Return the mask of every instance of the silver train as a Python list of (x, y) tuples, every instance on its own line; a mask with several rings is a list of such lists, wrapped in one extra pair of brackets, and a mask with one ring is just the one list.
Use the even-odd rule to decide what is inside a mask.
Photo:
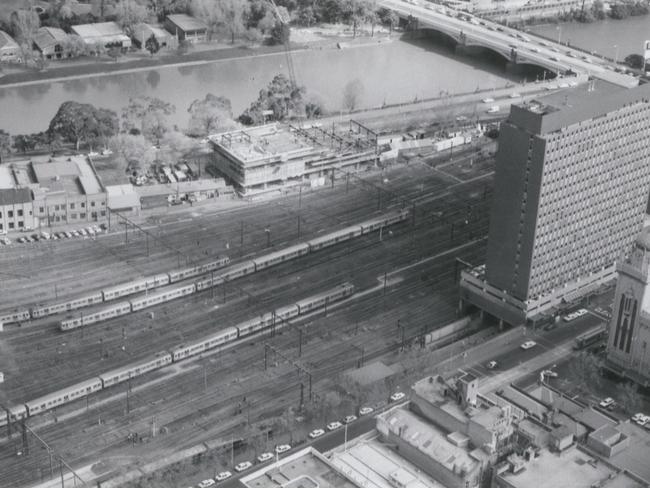
[[(134, 363), (107, 372), (95, 377), (27, 402), (25, 404), (9, 408), (9, 414), (12, 423), (87, 396), (95, 392), (129, 380), (149, 372), (227, 344), (241, 338), (258, 333), (274, 325), (279, 328), (283, 326), (285, 321), (311, 312), (332, 303), (351, 296), (354, 292), (354, 286), (349, 283), (343, 283), (335, 288), (273, 311), (231, 327), (227, 328), (195, 342), (183, 344)], [(0, 427), (7, 425), (7, 412), (0, 414)]]
[[(194, 283), (153, 293), (126, 301), (122, 301), (88, 314), (81, 313), (77, 316), (64, 319), (59, 324), (60, 331), (67, 331), (105, 320), (124, 315), (214, 287), (299, 257), (377, 230), (383, 227), (395, 224), (408, 218), (409, 214), (408, 210), (403, 210), (384, 215), (371, 220), (330, 233), (303, 243), (290, 246), (226, 268), (217, 273), (212, 273), (206, 277), (198, 279)], [(174, 282), (189, 276), (180, 272), (175, 274)]]
[(156, 288), (214, 271), (228, 265), (231, 260), (227, 257), (221, 257), (214, 261), (201, 265), (187, 268), (177, 271), (147, 277), (113, 286), (69, 301), (33, 307), (26, 310), (17, 310), (11, 313), (0, 316), (0, 324), (5, 324), (19, 322), (33, 318), (38, 318), (79, 309), (100, 303), (114, 300), (126, 296), (143, 292), (147, 292)]

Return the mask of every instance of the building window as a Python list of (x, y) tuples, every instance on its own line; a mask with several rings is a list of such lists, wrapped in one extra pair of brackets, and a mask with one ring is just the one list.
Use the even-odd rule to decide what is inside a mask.
[(8, 213), (8, 218), (13, 218), (13, 214), (14, 214), (13, 210), (9, 210)]
[(93, 201), (91, 201), (91, 207), (95, 207), (95, 202)]
[(23, 215), (23, 210), (21, 209), (20, 208), (17, 212), (18, 217), (22, 217)]
[(40, 214), (44, 213), (44, 207), (39, 207), (39, 213), (42, 213)]
[(85, 219), (86, 217), (86, 213), (80, 213), (80, 217), (81, 219)]
[(60, 209), (60, 205), (55, 205), (54, 208), (55, 211), (59, 211)]
[(14, 229), (14, 224), (13, 222), (9, 222), (9, 229)]
[(85, 202), (81, 202), (81, 208), (85, 208)]
[(105, 216), (106, 215), (106, 211), (104, 210), (101, 211), (101, 216)]
[(55, 219), (58, 223), (60, 220), (60, 216), (56, 216)]
[(18, 223), (18, 227), (21, 228), (25, 227), (24, 226), (24, 222), (23, 221), (19, 221)]
[(70, 209), (75, 209), (75, 203), (70, 203)]
[(71, 219), (75, 219), (77, 218), (77, 214), (75, 213), (71, 213), (70, 215)]
[(0, 231), (3, 230), (3, 225), (4, 224), (0, 223)]

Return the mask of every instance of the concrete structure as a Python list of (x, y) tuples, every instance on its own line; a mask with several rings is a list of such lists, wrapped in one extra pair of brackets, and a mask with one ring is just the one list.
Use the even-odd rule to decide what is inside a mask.
[(646, 485), (634, 477), (574, 447), (558, 453), (545, 450), (541, 450), (538, 455), (529, 460), (519, 460), (511, 459), (509, 463), (502, 466), (495, 478), (494, 487), (499, 488), (556, 488), (560, 487), (583, 488), (641, 488)]
[(638, 236), (630, 251), (618, 265), (617, 270), (619, 276), (614, 299), (613, 312), (610, 320), (607, 349), (607, 361), (609, 369), (622, 376), (631, 378), (645, 386), (650, 386), (650, 229), (644, 229), (642, 233)]
[(21, 60), (20, 53), (20, 47), (15, 40), (4, 31), (0, 30), (0, 62), (16, 62)]
[(470, 374), (464, 374), (453, 380), (445, 380), (440, 376), (427, 377), (415, 383), (411, 390), (411, 409), (448, 433), (458, 433), (466, 436), (472, 445), (481, 449), (491, 456), (495, 457), (509, 445), (514, 432), (512, 411), (508, 405), (502, 406), (494, 406), (479, 401), (477, 396), (478, 380)]
[(27, 188), (16, 189), (15, 187), (10, 189), (0, 189), (0, 234), (22, 230), (32, 229), (34, 227), (33, 206), (33, 196), (31, 190)]
[(613, 426), (607, 425), (590, 433), (587, 439), (587, 446), (603, 457), (608, 458), (621, 452), (629, 447), (629, 438), (623, 434), (620, 430)]
[(486, 266), (461, 272), (461, 304), (470, 303), (507, 323), (516, 324), (531, 320), (565, 302), (575, 301), (615, 277), (616, 261), (622, 251), (628, 248), (642, 227), (650, 183), (650, 166), (645, 163), (650, 150), (650, 84), (627, 90), (601, 81), (557, 93), (512, 107), (508, 119), (501, 124), (495, 183), (495, 194), (490, 222)]
[(203, 42), (207, 40), (207, 26), (204, 22), (200, 20), (185, 14), (172, 14), (167, 16), (164, 25), (166, 29), (180, 41), (184, 40), (192, 43), (197, 42)]
[(40, 27), (33, 41), (33, 48), (41, 54), (41, 56), (47, 59), (60, 59), (71, 56), (67, 46), (68, 35), (61, 28), (47, 27)]
[(116, 22), (103, 22), (102, 23), (84, 24), (71, 26), (71, 30), (83, 40), (85, 44), (92, 48), (101, 45), (104, 49), (117, 48), (124, 50), (128, 49), (131, 45), (131, 40), (122, 30)]
[(373, 133), (364, 131), (361, 126), (353, 122), (350, 131), (332, 134), (316, 126), (301, 128), (278, 124), (270, 124), (222, 133), (211, 137), (210, 141), (214, 150), (214, 167), (233, 184), (237, 191), (244, 195), (260, 192), (278, 190), (286, 185), (299, 184), (304, 180), (316, 181), (320, 178), (321, 184), (325, 184), (325, 177), (330, 177), (334, 169), (343, 169), (347, 171), (355, 171), (368, 164), (375, 164), (377, 157), (376, 138)]
[(132, 31), (132, 39), (135, 46), (141, 49), (145, 49), (145, 42), (153, 35), (157, 40), (161, 50), (170, 49), (175, 48), (177, 44), (176, 39), (173, 35), (160, 27), (144, 23), (140, 23), (133, 27)]
[(193, 202), (199, 202), (208, 199), (234, 194), (232, 187), (227, 186), (223, 178), (213, 178), (179, 182), (175, 183), (139, 186), (135, 187), (135, 191), (139, 198), (143, 208), (149, 208), (170, 203), (170, 197), (180, 200), (185, 200)]
[(140, 198), (134, 189), (133, 185), (129, 184), (123, 184), (119, 185), (106, 186), (107, 199), (107, 203), (109, 210), (116, 211), (123, 215), (139, 215), (141, 207)]
[(447, 435), (426, 422), (415, 414), (405, 409), (396, 407), (377, 417), (377, 429), (386, 441), (397, 446), (400, 454), (433, 478), (448, 488), (474, 488), (480, 486), (483, 478), (483, 471), (489, 466), (488, 457), (482, 450), (471, 448), (467, 437), (457, 432)]
[(51, 158), (47, 156), (35, 156), (31, 160), (11, 162), (8, 166), (10, 175), (0, 173), (0, 184), (6, 187), (21, 189), (29, 189), (33, 195), (33, 228), (50, 226), (48, 227), (72, 223), (96, 222), (107, 220), (107, 193), (99, 179), (91, 162), (86, 156), (78, 156)]
[(541, 39), (528, 32), (524, 35), (513, 29), (501, 26), (488, 20), (468, 19), (466, 13), (441, 5), (432, 5), (428, 2), (423, 2), (419, 5), (401, 0), (379, 0), (379, 6), (395, 11), (402, 19), (414, 19), (416, 28), (434, 30), (445, 34), (455, 40), (461, 49), (487, 48), (496, 52), (514, 65), (523, 63), (537, 65), (553, 72), (576, 74), (580, 80), (590, 76), (628, 88), (638, 86), (638, 80), (630, 75), (614, 72), (609, 62), (587, 56), (585, 52), (576, 50), (544, 39), (544, 46), (539, 43)]

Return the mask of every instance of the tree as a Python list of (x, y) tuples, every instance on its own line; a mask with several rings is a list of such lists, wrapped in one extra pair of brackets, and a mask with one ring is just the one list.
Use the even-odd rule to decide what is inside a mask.
[(158, 40), (155, 35), (155, 34), (152, 33), (150, 37), (145, 41), (145, 45), (144, 46), (147, 51), (149, 51), (152, 57), (155, 54), (160, 50), (160, 44)]
[(21, 9), (13, 12), (10, 17), (10, 21), (13, 35), (20, 43), (26, 43), (31, 47), (34, 38), (40, 26), (40, 20), (38, 14), (32, 10), (25, 10)]
[(291, 33), (289, 25), (277, 20), (274, 25), (270, 32), (270, 36), (269, 41), (272, 44), (288, 44), (289, 42)]
[(638, 54), (631, 54), (627, 56), (626, 55), (624, 62), (629, 66), (633, 68), (640, 69), (642, 69), (644, 65), (644, 57)]
[(34, 149), (39, 141), (35, 135), (31, 134), (27, 134), (23, 135), (18, 135), (14, 136), (13, 141), (13, 145), (16, 151), (20, 152), (25, 153)]
[(591, 387), (598, 387), (601, 383), (601, 376), (602, 360), (596, 356), (586, 351), (582, 351), (571, 358), (570, 369), (571, 374), (575, 377), (580, 388), (583, 388), (586, 393)]
[(159, 144), (162, 137), (171, 127), (168, 117), (174, 113), (175, 109), (174, 105), (168, 103), (154, 97), (142, 96), (144, 97), (131, 98), (127, 107), (123, 109), (122, 116), (122, 131), (133, 134), (143, 134), (151, 143)]
[(598, 20), (602, 20), (605, 19), (606, 15), (604, 8), (604, 5), (602, 0), (594, 0), (594, 1), (591, 8), (594, 18)]
[(234, 44), (235, 36), (240, 34), (246, 30), (244, 20), (248, 11), (248, 3), (240, 0), (221, 0), (219, 4), (222, 10), (225, 26), (231, 37), (231, 43)]
[(119, 0), (115, 6), (115, 11), (116, 21), (128, 35), (132, 35), (134, 26), (149, 19), (150, 15), (149, 10), (135, 0)]
[(235, 124), (233, 119), (231, 103), (229, 99), (208, 93), (204, 99), (200, 99), (194, 100), (188, 109), (190, 116), (188, 134), (197, 137), (202, 137), (221, 130), (228, 130), (234, 128)]
[(624, 383), (618, 386), (620, 404), (627, 413), (631, 415), (638, 412), (642, 404), (642, 400), (637, 385), (634, 383), (628, 382), (630, 383)]
[(377, 6), (375, 0), (344, 0), (342, 8), (343, 21), (353, 26), (353, 36), (355, 39), (358, 25), (369, 21), (369, 19), (374, 18), (375, 12), (377, 12)]
[(73, 101), (67, 101), (62, 104), (51, 121), (47, 132), (52, 141), (58, 136), (62, 141), (74, 143), (77, 151), (80, 147), (80, 143), (84, 142), (91, 144), (96, 141), (104, 141), (116, 133), (118, 128), (118, 122), (117, 115), (112, 111), (105, 109), (98, 109), (90, 104), (83, 104)]
[(305, 114), (308, 119), (318, 118), (323, 115), (324, 111), (324, 106), (323, 102), (320, 98), (315, 95), (310, 95), (308, 99), (305, 103)]
[(109, 147), (117, 157), (117, 162), (123, 166), (125, 171), (133, 172), (138, 170), (143, 166), (151, 164), (155, 158), (155, 151), (147, 140), (141, 135), (136, 135), (120, 133), (112, 137), (108, 142)]
[(357, 78), (347, 83), (344, 88), (343, 95), (343, 105), (347, 110), (351, 112), (357, 107), (364, 88), (362, 82)]
[(209, 35), (211, 36), (220, 31), (225, 31), (230, 34), (232, 44), (236, 36), (246, 31), (246, 24), (245, 20), (248, 12), (248, 2), (244, 2), (240, 0), (220, 0), (216, 2), (212, 0), (192, 0), (191, 5), (191, 11), (194, 16), (202, 19), (208, 26)]
[(292, 114), (297, 115), (304, 113), (304, 106), (303, 99), (304, 87), (294, 87), (288, 79), (282, 74), (277, 74), (266, 88), (261, 90), (257, 100), (253, 102), (249, 108), (239, 117), (240, 122), (249, 125), (262, 123), (266, 119), (262, 112), (269, 110), (273, 112), (273, 119), (281, 121), (288, 117)]
[(83, 40), (79, 36), (71, 34), (68, 34), (62, 43), (63, 52), (73, 57), (81, 56), (87, 52), (87, 47)]
[(0, 130), (0, 165), (3, 161), (3, 154), (9, 154), (11, 147), (11, 137), (8, 133), (1, 129)]
[(189, 137), (181, 132), (174, 130), (172, 130), (165, 133), (160, 142), (160, 152), (162, 155), (164, 161), (168, 161), (170, 164), (174, 164), (185, 156), (185, 155), (198, 146), (198, 142), (194, 139)]

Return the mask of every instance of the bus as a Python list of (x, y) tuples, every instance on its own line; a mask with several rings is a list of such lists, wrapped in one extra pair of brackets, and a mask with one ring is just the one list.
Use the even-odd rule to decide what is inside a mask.
[(575, 338), (573, 348), (575, 350), (581, 350), (587, 347), (595, 344), (603, 340), (607, 337), (607, 329), (605, 324), (594, 329), (582, 334)]

